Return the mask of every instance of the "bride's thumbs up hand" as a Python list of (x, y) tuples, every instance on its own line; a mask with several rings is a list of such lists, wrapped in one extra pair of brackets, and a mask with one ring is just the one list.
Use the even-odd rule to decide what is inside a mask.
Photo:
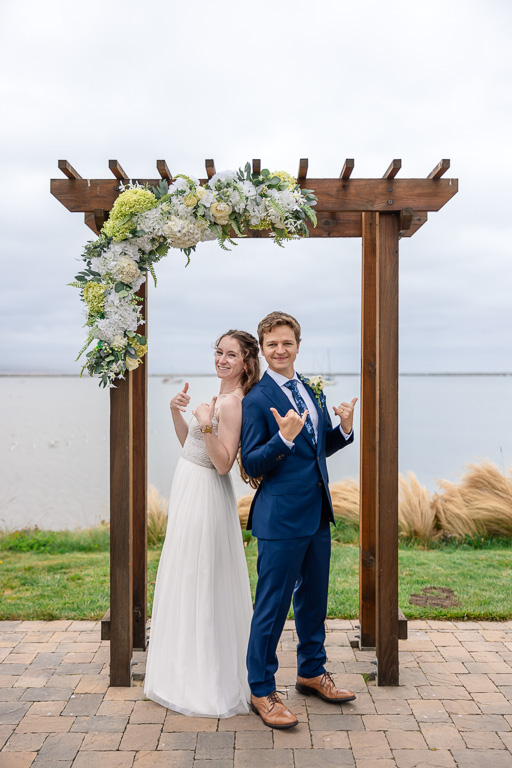
[(214, 396), (209, 404), (204, 402), (199, 404), (192, 412), (196, 418), (199, 424), (202, 431), (206, 426), (212, 426), (212, 424), (215, 408), (215, 404), (218, 397)]
[(190, 396), (187, 394), (189, 386), (188, 382), (186, 382), (182, 391), (181, 391), (172, 399), (170, 403), (170, 407), (171, 411), (178, 411), (185, 412), (188, 405), (190, 401)]
[(277, 410), (272, 407), (270, 409), (279, 427), (282, 436), (288, 441), (293, 442), (295, 438), (301, 431), (305, 423), (308, 413), (307, 408), (304, 412), (301, 418), (295, 409), (290, 409), (284, 417), (281, 417)]

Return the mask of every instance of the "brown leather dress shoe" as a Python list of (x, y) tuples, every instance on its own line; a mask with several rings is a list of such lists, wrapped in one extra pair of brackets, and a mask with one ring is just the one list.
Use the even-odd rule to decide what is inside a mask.
[(354, 700), (356, 697), (352, 691), (344, 689), (337, 689), (332, 677), (327, 671), (323, 674), (313, 678), (309, 678), (297, 677), (296, 690), (303, 694), (309, 695), (313, 694), (328, 702), (343, 703)]
[(266, 726), (278, 729), (284, 729), (293, 727), (298, 724), (298, 720), (286, 706), (281, 701), (276, 691), (275, 691), (263, 697), (256, 697), (251, 694), (251, 705), (254, 712), (260, 716)]

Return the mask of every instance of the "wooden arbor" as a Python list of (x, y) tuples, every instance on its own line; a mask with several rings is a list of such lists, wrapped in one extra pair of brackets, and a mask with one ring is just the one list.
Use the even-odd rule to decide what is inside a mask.
[[(351, 178), (355, 161), (347, 158), (339, 178), (307, 179), (308, 160), (301, 159), (298, 172), (299, 184), (313, 189), (318, 197), (318, 226), (310, 231), (311, 237), (362, 237), (362, 289), (360, 535), (360, 647), (376, 648), (378, 685), (399, 685), (398, 640), (406, 630), (405, 618), (399, 619), (398, 594), (398, 248), (400, 236), (411, 237), (427, 220), (428, 211), (438, 211), (458, 190), (458, 180), (442, 178), (451, 163), (443, 159), (425, 179), (396, 179), (402, 161), (394, 160), (381, 178), (363, 179)], [(146, 648), (146, 596), (147, 364), (128, 374), (111, 393), (110, 446), (111, 603), (102, 623), (102, 639), (110, 639), (110, 679), (113, 686), (131, 686), (132, 650)], [(98, 235), (119, 192), (119, 182), (129, 179), (117, 161), (111, 160), (108, 165), (115, 179), (84, 180), (67, 161), (59, 161), (59, 168), (67, 178), (51, 180), (51, 192), (69, 211), (85, 213), (85, 223)], [(159, 159), (156, 166), (161, 177), (168, 180), (172, 178), (165, 161)], [(139, 291), (144, 300), (144, 315), (147, 321), (147, 282)], [(213, 160), (205, 161), (208, 179), (216, 172)], [(265, 232), (249, 230), (248, 237), (263, 237)], [(157, 184), (157, 179), (137, 179), (140, 183)], [(253, 160), (253, 171), (260, 171), (260, 160)]]

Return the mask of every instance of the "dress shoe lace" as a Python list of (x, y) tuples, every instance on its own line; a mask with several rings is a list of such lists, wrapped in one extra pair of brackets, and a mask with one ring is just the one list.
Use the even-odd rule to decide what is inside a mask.
[(332, 686), (336, 690), (336, 686), (332, 676), (329, 672), (324, 672), (324, 673), (321, 679), (320, 684), (322, 686), (330, 687)]
[(269, 694), (266, 697), (270, 705), (270, 709), (272, 709), (273, 708), (275, 704), (281, 704), (281, 701), (278, 694), (277, 695), (277, 691), (274, 691)]

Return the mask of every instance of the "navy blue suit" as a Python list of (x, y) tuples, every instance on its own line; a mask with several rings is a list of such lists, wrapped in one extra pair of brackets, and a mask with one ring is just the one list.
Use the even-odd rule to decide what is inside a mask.
[(258, 539), (258, 581), (247, 658), (249, 683), (254, 696), (264, 696), (276, 689), (274, 676), (278, 666), (276, 651), (292, 597), (298, 638), (298, 676), (309, 678), (322, 674), (326, 658), (324, 649), (330, 555), (330, 522), (335, 523), (328, 486), (326, 458), (353, 441), (353, 433), (347, 440), (337, 426), (333, 429), (324, 398), (320, 407), (313, 392), (309, 392), (318, 412), (318, 437), (316, 445), (305, 427), (295, 439), (293, 448), (287, 447), (279, 434), (279, 428), (270, 408), (275, 407), (282, 417), (291, 409), (291, 403), (280, 387), (268, 374), (244, 397), (241, 442), (242, 464), (251, 477), (263, 477), (253, 500), (247, 526)]

